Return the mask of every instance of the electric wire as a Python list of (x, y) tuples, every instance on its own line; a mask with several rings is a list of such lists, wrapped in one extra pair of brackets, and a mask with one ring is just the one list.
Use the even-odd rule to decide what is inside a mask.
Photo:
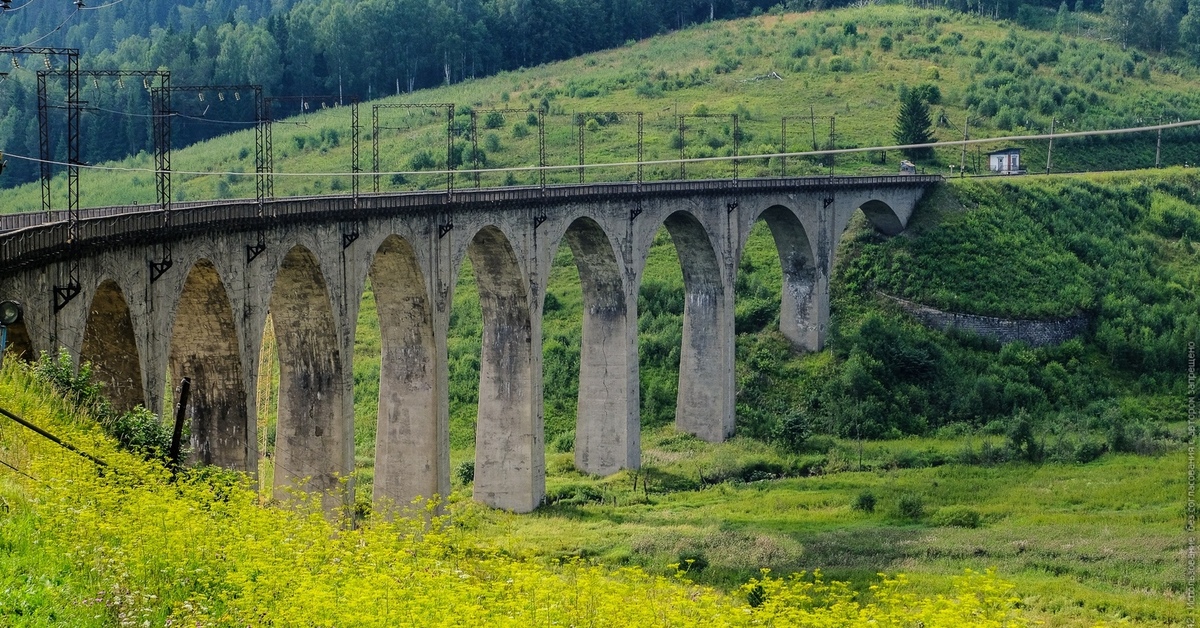
[[(1031, 141), (1125, 134), (1200, 126), (1200, 119), (1149, 126), (1046, 134), (1020, 135), (926, 143), (792, 152), (781, 152), (746, 155), (686, 158), (591, 164), (548, 165), (518, 166), (498, 168), (435, 170), (384, 171), (377, 172), (359, 171), (266, 173), (275, 176), (292, 177), (381, 176), (393, 175), (418, 176), (423, 175), (432, 176), (452, 174), (492, 174), (510, 172), (563, 171), (576, 171), (581, 168), (591, 169), (699, 163), (724, 162), (789, 157), (817, 157), (829, 155), (928, 148), (937, 148), (1022, 141)], [(157, 173), (153, 168), (140, 168), (75, 164), (5, 152), (6, 157), (34, 163), (44, 163), (57, 166), (73, 166), (90, 170), (124, 172)], [(170, 170), (174, 174), (193, 176), (260, 176), (265, 173), (221, 171), (198, 171)]]
[(29, 1), (17, 7), (8, 9), (3, 12), (5, 13), (10, 13), (24, 9), (29, 6), (38, 1), (39, 0), (29, 0)]
[(78, 14), (80, 9), (76, 8), (68, 17), (51, 31), (32, 41), (17, 47), (27, 47), (32, 46), (46, 39), (57, 32), (73, 18)]
[(4, 466), (17, 473), (36, 482), (41, 483), (41, 480), (25, 472), (13, 465), (2, 459), (0, 459), (0, 465)]
[(115, 1), (106, 4), (93, 7), (81, 7), (81, 10), (97, 10), (102, 9), (113, 6), (121, 3), (125, 0), (113, 0)]

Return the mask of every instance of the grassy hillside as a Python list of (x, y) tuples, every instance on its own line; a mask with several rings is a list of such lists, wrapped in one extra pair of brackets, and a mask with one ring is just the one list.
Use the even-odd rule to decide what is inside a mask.
[(325, 520), (316, 504), (301, 499), (284, 506), (262, 504), (244, 476), (210, 469), (189, 470), (176, 480), (158, 462), (118, 449), (86, 414), (26, 368), (10, 360), (0, 372), (0, 396), (4, 405), (104, 461), (101, 468), (6, 419), (0, 426), (0, 453), (6, 468), (0, 478), (0, 587), (0, 615), (12, 626), (251, 625), (457, 626), (462, 625), (514, 626), (531, 624), (612, 626), (705, 624), (723, 626), (830, 623), (913, 622), (947, 628), (981, 620), (1005, 626), (1030, 626), (1011, 593), (1013, 586), (993, 576), (968, 573), (950, 585), (956, 592), (947, 598), (921, 597), (903, 576), (879, 582), (869, 595), (860, 597), (842, 584), (806, 577), (784, 580), (760, 572), (744, 591), (728, 594), (693, 584), (675, 567), (656, 574), (633, 567), (607, 568), (576, 560), (522, 559), (492, 548), (463, 511), (460, 518), (371, 519), (353, 528)]
[[(584, 114), (586, 160), (591, 163), (626, 162), (636, 159), (636, 125), (633, 115), (585, 115), (589, 112), (645, 112), (645, 159), (671, 159), (679, 156), (677, 113), (710, 115), (688, 119), (682, 142), (689, 157), (732, 155), (735, 135), (729, 114), (739, 114), (741, 155), (783, 149), (781, 118), (789, 115), (787, 150), (806, 150), (829, 145), (830, 117), (837, 117), (836, 147), (890, 145), (901, 86), (924, 90), (941, 140), (960, 139), (969, 114), (972, 138), (1048, 129), (1053, 118), (1059, 131), (1105, 128), (1200, 116), (1200, 99), (1195, 90), (1196, 68), (1185, 61), (1124, 50), (1112, 42), (1073, 35), (1031, 31), (1005, 23), (955, 13), (885, 6), (804, 14), (789, 14), (711, 23), (572, 60), (363, 104), (363, 170), (371, 170), (370, 107), (377, 103), (454, 103), (459, 106), (453, 130), (457, 166), (472, 164), (468, 111), (480, 110), (478, 140), (482, 162), (491, 168), (537, 165), (537, 117), (528, 110), (545, 109), (546, 146), (550, 165), (577, 164), (577, 114)], [(350, 113), (345, 107), (285, 119), (274, 126), (275, 167), (279, 173), (331, 173), (351, 171)], [(179, 171), (230, 173), (221, 175), (176, 175), (176, 200), (253, 196), (254, 133), (245, 131), (176, 152), (172, 165)], [(385, 109), (380, 111), (380, 170), (388, 172), (445, 168), (445, 112)], [(1154, 166), (1154, 136), (1057, 143), (1054, 149), (1055, 171)], [(153, 202), (154, 182), (150, 172), (84, 172), (81, 198), (84, 206)], [(279, 196), (350, 191), (346, 176), (278, 177), (275, 188)], [(897, 155), (864, 154), (837, 159), (839, 172), (896, 171)], [(1195, 133), (1176, 130), (1163, 134), (1163, 164), (1197, 160), (1186, 150)], [(382, 190), (440, 187), (444, 176), (383, 175)], [(37, 185), (14, 189), (2, 211), (31, 211), (40, 208)], [(688, 166), (689, 177), (729, 176), (731, 164)], [(924, 167), (940, 172), (960, 162), (960, 151), (946, 149)], [(485, 175), (482, 184), (533, 183), (534, 173)], [(1033, 170), (1044, 168), (1046, 145), (1029, 143), (1024, 159)], [(780, 163), (742, 163), (743, 176), (778, 173)], [(632, 179), (632, 167), (587, 173), (590, 179)], [(791, 173), (824, 171), (818, 164), (793, 158), (788, 165)], [(654, 166), (645, 175), (654, 179), (678, 177), (678, 167)], [(122, 168), (153, 169), (149, 155), (119, 163)], [(577, 182), (577, 172), (552, 172), (549, 181)], [(211, 104), (207, 119), (221, 120), (221, 102)], [(506, 108), (522, 111), (489, 117), (483, 110)], [(458, 185), (474, 185), (472, 178), (461, 174)], [(362, 189), (372, 190), (372, 178), (365, 176)], [(978, 153), (968, 161), (978, 170)]]

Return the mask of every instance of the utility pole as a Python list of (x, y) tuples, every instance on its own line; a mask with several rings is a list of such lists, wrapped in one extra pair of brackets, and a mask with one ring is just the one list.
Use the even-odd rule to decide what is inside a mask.
[[(1161, 156), (1161, 146), (1162, 130), (1160, 127), (1157, 132), (1156, 154), (1155, 161), (1155, 167), (1156, 169), (1161, 167), (1160, 154)], [(1161, 126), (1161, 115), (1158, 121)]]
[(810, 119), (812, 131), (812, 144), (813, 150), (818, 150), (818, 146), (816, 138), (815, 127), (815, 111), (814, 107), (810, 104)]
[[(836, 117), (831, 116), (830, 123), (830, 138), (829, 143), (832, 150), (836, 145)], [(831, 153), (828, 155), (829, 161), (829, 176), (834, 177), (835, 159), (835, 155)]]
[(1051, 167), (1052, 163), (1051, 159), (1052, 155), (1053, 139), (1055, 128), (1055, 119), (1052, 118), (1050, 133), (1050, 137), (1048, 146), (1046, 168), (1046, 174), (1049, 175), (1051, 171)]
[(966, 143), (969, 139), (969, 113), (965, 115), (963, 137), (964, 142), (961, 153), (960, 160), (960, 178), (965, 176), (965, 167), (967, 151), (967, 145)]

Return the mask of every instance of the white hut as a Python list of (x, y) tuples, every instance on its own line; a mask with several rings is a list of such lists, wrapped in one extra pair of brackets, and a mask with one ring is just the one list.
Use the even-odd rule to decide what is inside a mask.
[(1021, 168), (1020, 148), (1011, 147), (995, 151), (988, 153), (989, 161), (989, 169), (993, 172), (1001, 174), (1024, 174), (1025, 170)]

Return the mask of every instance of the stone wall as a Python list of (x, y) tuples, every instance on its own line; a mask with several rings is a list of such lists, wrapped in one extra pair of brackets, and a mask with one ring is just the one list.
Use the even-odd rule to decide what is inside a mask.
[(945, 331), (953, 328), (970, 332), (1005, 343), (1020, 341), (1034, 347), (1056, 345), (1082, 334), (1088, 327), (1088, 317), (1082, 314), (1063, 319), (1045, 320), (1012, 319), (948, 312), (879, 292), (880, 296), (898, 304), (901, 308), (916, 318), (926, 327)]

